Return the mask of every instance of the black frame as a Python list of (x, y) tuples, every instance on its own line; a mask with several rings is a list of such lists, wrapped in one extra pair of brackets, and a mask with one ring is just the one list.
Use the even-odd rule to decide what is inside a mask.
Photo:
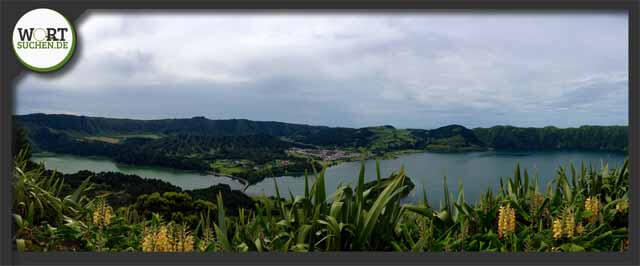
[[(51, 265), (128, 264), (171, 265), (194, 264), (260, 264), (268, 265), (301, 264), (313, 265), (322, 264), (376, 265), (418, 264), (485, 264), (496, 265), (531, 264), (612, 265), (640, 265), (638, 218), (640, 207), (640, 193), (635, 193), (640, 187), (636, 166), (640, 164), (640, 151), (638, 147), (640, 104), (638, 100), (640, 85), (638, 61), (640, 54), (639, 36), (640, 32), (640, 0), (542, 0), (536, 1), (494, 0), (410, 0), (403, 1), (333, 0), (318, 1), (240, 0), (205, 1), (199, 0), (180, 1), (176, 0), (150, 1), (140, 0), (58, 1), (11, 0), (0, 3), (0, 22), (2, 33), (0, 44), (2, 65), (0, 72), (0, 173), (0, 214), (0, 232), (0, 265), (23, 264)], [(11, 50), (11, 30), (20, 16), (29, 10), (43, 7), (51, 8), (61, 12), (71, 21), (76, 21), (87, 9), (100, 9), (155, 10), (159, 9), (196, 10), (210, 9), (226, 10), (294, 12), (320, 10), (331, 12), (342, 10), (357, 12), (396, 12), (440, 9), (453, 10), (473, 9), (503, 11), (539, 11), (544, 12), (563, 11), (616, 10), (629, 12), (629, 131), (631, 188), (630, 199), (630, 251), (622, 253), (495, 253), (484, 252), (428, 253), (364, 252), (314, 253), (305, 254), (293, 253), (244, 254), (238, 253), (177, 254), (65, 252), (33, 253), (15, 251), (15, 245), (5, 241), (11, 241), (12, 218), (9, 214), (11, 210), (12, 195), (10, 179), (13, 170), (11, 150), (12, 116), (14, 112), (14, 83), (25, 69), (16, 59)], [(78, 49), (82, 49), (82, 36), (78, 36)], [(65, 72), (61, 70), (47, 75), (55, 75)], [(68, 63), (73, 63), (77, 55)]]

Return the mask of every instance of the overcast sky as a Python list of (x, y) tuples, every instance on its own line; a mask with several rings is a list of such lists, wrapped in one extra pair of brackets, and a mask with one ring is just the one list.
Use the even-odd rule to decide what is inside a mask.
[(547, 14), (462, 12), (398, 13), (218, 13), (210, 12), (186, 13), (92, 12), (76, 25), (80, 42), (72, 65), (57, 75), (27, 74), (17, 84), (17, 113), (65, 113), (98, 116), (149, 119), (203, 116), (212, 119), (240, 118), (321, 125), (355, 127), (390, 125), (400, 128), (434, 128), (450, 124), (459, 124), (469, 127), (501, 125), (570, 127), (584, 125), (628, 125), (628, 18), (626, 13), (551, 13)]

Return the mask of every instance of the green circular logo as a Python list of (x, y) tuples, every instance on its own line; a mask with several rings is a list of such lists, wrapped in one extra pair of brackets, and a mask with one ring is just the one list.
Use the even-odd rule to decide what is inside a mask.
[(19, 62), (29, 69), (38, 72), (51, 72), (59, 69), (68, 62), (74, 53), (76, 42), (76, 34), (73, 26), (63, 15), (56, 11), (44, 8), (32, 10), (26, 13), (19, 19), (14, 28), (13, 33), (13, 50)]

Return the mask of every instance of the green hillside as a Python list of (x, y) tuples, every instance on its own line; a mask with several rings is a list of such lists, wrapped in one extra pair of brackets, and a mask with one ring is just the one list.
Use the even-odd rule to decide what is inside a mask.
[(473, 130), (476, 136), (486, 145), (493, 148), (498, 149), (529, 150), (552, 149), (604, 150), (613, 151), (628, 151), (628, 126), (582, 126), (578, 128), (568, 128), (562, 129), (550, 126), (542, 128), (521, 128), (510, 126), (495, 126), (490, 128), (477, 128)]
[[(386, 126), (359, 128), (349, 128), (303, 125), (278, 122), (266, 122), (237, 119), (225, 120), (212, 120), (201, 117), (185, 119), (139, 120), (63, 115), (32, 114), (13, 117), (18, 125), (27, 128), (30, 138), (35, 145), (43, 150), (62, 149), (66, 152), (79, 149), (77, 143), (85, 145), (98, 145), (102, 149), (106, 144), (121, 144), (128, 139), (154, 139), (157, 147), (170, 141), (177, 141), (174, 137), (190, 135), (197, 136), (220, 137), (229, 136), (244, 137), (252, 135), (265, 135), (273, 137), (282, 137), (293, 142), (328, 148), (366, 148), (375, 152), (385, 152), (404, 149), (428, 149), (429, 145), (448, 146), (451, 151), (464, 147), (480, 147), (484, 146), (474, 135), (472, 131), (461, 126), (448, 126), (433, 130), (415, 129), (397, 129), (391, 126)], [(73, 147), (55, 148), (57, 140), (65, 143), (64, 145)], [(201, 153), (204, 147), (191, 147)], [(164, 146), (162, 152), (170, 152)]]
[(489, 149), (504, 150), (541, 150), (546, 149), (628, 151), (627, 126), (586, 126), (562, 129), (553, 127), (537, 128), (522, 128), (507, 126), (469, 129), (460, 125), (450, 125), (431, 130), (421, 129), (397, 129), (390, 125), (359, 128), (331, 127), (238, 119), (212, 120), (202, 117), (185, 119), (137, 120), (66, 115), (33, 114), (13, 116), (17, 126), (25, 129), (34, 151), (42, 151), (89, 156), (106, 156), (120, 163), (161, 166), (181, 169), (205, 171), (247, 179), (249, 183), (259, 182), (265, 177), (286, 174), (301, 174), (321, 165), (309, 159), (319, 160), (332, 164), (358, 157), (361, 149), (367, 149), (369, 156), (377, 157), (390, 156), (396, 153), (414, 151), (451, 152), (480, 151)]

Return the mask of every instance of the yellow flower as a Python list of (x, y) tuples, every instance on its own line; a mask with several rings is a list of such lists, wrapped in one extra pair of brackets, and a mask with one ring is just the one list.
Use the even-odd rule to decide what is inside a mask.
[(554, 219), (552, 227), (553, 233), (553, 237), (554, 239), (558, 239), (562, 237), (562, 219)]
[(189, 252), (193, 251), (194, 243), (194, 238), (190, 234), (185, 228), (184, 226), (173, 226), (171, 241), (173, 247), (172, 251), (177, 252)]
[(599, 199), (595, 198), (593, 203), (592, 206), (592, 211), (597, 214), (599, 214), (599, 212), (601, 208), (601, 201), (600, 203)]
[(203, 233), (203, 236), (201, 240), (199, 241), (198, 246), (198, 250), (202, 252), (206, 251), (208, 247), (210, 242), (213, 241), (213, 235), (210, 229), (208, 228), (206, 228)]
[(575, 219), (573, 213), (571, 212), (569, 212), (564, 220), (564, 226), (565, 224), (564, 232), (566, 235), (566, 236), (570, 238), (574, 236), (575, 223)]
[(92, 220), (94, 224), (99, 225), (101, 220), (101, 214), (97, 209), (95, 210), (94, 210), (93, 214), (93, 218)]
[(616, 211), (620, 213), (622, 213), (626, 211), (628, 207), (628, 201), (626, 200), (621, 200), (623, 201), (619, 201), (616, 205)]
[(149, 232), (147, 228), (145, 227), (143, 230), (143, 239), (141, 244), (143, 252), (150, 252), (154, 251), (155, 241), (155, 233)]
[(507, 230), (510, 232), (515, 232), (516, 222), (515, 210), (512, 208), (508, 208), (509, 212), (507, 224)]
[(168, 228), (165, 226), (160, 226), (159, 228), (155, 228), (151, 230), (145, 230), (143, 238), (141, 245), (144, 252), (167, 252), (172, 251), (172, 247), (168, 236), (169, 232)]
[(503, 237), (505, 229), (506, 229), (506, 208), (503, 206), (502, 205), (499, 209), (498, 222), (498, 235), (501, 239)]
[(581, 223), (576, 227), (576, 231), (578, 235), (582, 235), (584, 232), (584, 227), (582, 223)]
[(593, 198), (589, 197), (585, 200), (584, 206), (585, 210), (591, 210), (592, 206), (592, 199)]
[(589, 216), (589, 221), (593, 223), (597, 221), (598, 218), (601, 205), (599, 199), (596, 197), (590, 197), (585, 200), (585, 210), (590, 210), (593, 214), (590, 218)]
[(194, 251), (194, 240), (193, 236), (189, 235), (185, 237), (182, 243), (182, 252), (190, 252)]
[(102, 228), (110, 224), (113, 216), (113, 209), (104, 201), (100, 201), (95, 208), (92, 216), (93, 220), (93, 223), (99, 227), (100, 228)]
[(499, 210), (498, 223), (498, 236), (501, 238), (505, 235), (510, 232), (515, 232), (515, 210), (508, 205), (505, 207), (506, 206), (501, 206)]
[(190, 252), (194, 250), (194, 237), (183, 227), (178, 228), (175, 225), (169, 226), (162, 225), (154, 230), (145, 230), (141, 245), (144, 252)]
[(172, 251), (172, 248), (169, 236), (168, 237), (169, 232), (168, 228), (165, 226), (161, 226), (155, 237), (156, 250), (154, 251), (161, 252), (168, 252)]

